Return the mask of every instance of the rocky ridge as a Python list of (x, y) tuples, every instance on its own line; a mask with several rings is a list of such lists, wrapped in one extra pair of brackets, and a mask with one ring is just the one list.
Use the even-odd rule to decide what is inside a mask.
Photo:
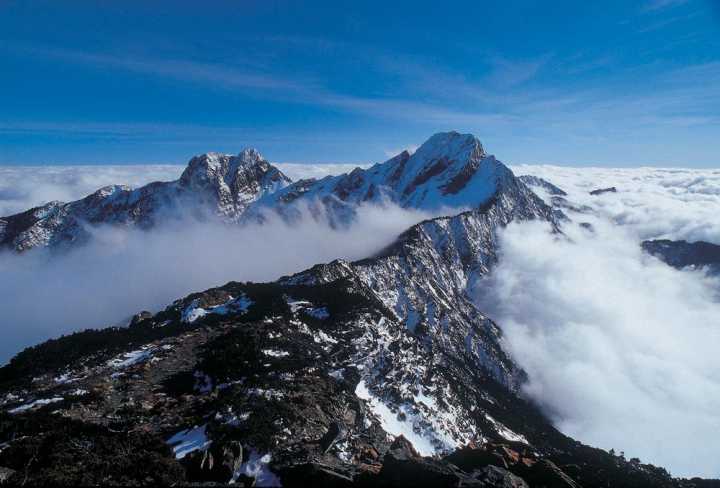
[(473, 135), (454, 132), (436, 133), (411, 154), (405, 151), (383, 163), (379, 163), (367, 169), (357, 168), (350, 173), (337, 176), (329, 176), (319, 180), (301, 180), (260, 200), (250, 213), (260, 213), (268, 209), (275, 209), (288, 218), (295, 218), (299, 209), (309, 208), (314, 214), (323, 213), (334, 224), (343, 224), (351, 220), (359, 205), (366, 204), (395, 204), (401, 207), (432, 211), (444, 209), (470, 209), (490, 200), (501, 188), (516, 180), (511, 171), (493, 156), (486, 153), (480, 141)]

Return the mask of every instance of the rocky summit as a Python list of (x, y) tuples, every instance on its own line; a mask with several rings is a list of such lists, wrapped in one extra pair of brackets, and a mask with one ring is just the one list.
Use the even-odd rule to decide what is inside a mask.
[(346, 222), (360, 203), (381, 203), (390, 202), (405, 208), (436, 210), (443, 208), (472, 208), (487, 202), (499, 191), (515, 179), (511, 171), (493, 156), (486, 154), (479, 139), (472, 135), (448, 132), (435, 134), (423, 144), (412, 154), (406, 151), (383, 163), (377, 164), (365, 170), (358, 168), (347, 174), (326, 177), (320, 180), (302, 180), (260, 200), (254, 211), (268, 208), (280, 209), (284, 214), (295, 209), (289, 203), (303, 203), (317, 212), (325, 211), (332, 222)]
[(66, 249), (84, 244), (92, 237), (91, 228), (104, 225), (125, 227), (136, 226), (142, 229), (149, 229), (170, 219), (193, 218), (202, 220), (215, 219), (228, 223), (236, 222), (254, 201), (289, 184), (290, 180), (280, 170), (269, 164), (256, 150), (246, 149), (236, 156), (210, 153), (192, 158), (179, 179), (171, 182), (155, 182), (136, 189), (118, 185), (107, 186), (80, 200), (68, 203), (54, 201), (12, 216), (0, 217), (0, 248), (11, 249), (20, 252), (35, 248)]
[[(337, 259), (270, 283), (231, 283), (181, 298), (157, 313), (138, 312), (127, 326), (82, 331), (26, 349), (0, 369), (0, 483), (83, 485), (184, 485), (402, 487), (711, 487), (719, 482), (673, 479), (665, 470), (582, 444), (560, 433), (538, 407), (522, 395), (526, 375), (505, 350), (501, 329), (474, 304), (479, 281), (498, 261), (498, 232), (511, 221), (541, 220), (561, 235), (565, 215), (545, 204), (521, 179), (484, 151), (476, 137), (444, 132), (433, 137), (414, 154), (403, 153), (387, 162), (341, 176), (290, 183), (252, 150), (235, 157), (210, 154), (193, 159), (178, 183), (158, 184), (195, 195), (234, 225), (255, 208), (277, 210), (292, 219), (291, 205), (303, 200), (339, 224), (352, 217), (355, 206), (375, 199), (413, 208), (454, 208), (450, 214), (421, 222), (404, 231), (390, 247), (354, 263)], [(119, 190), (122, 203), (141, 190)]]

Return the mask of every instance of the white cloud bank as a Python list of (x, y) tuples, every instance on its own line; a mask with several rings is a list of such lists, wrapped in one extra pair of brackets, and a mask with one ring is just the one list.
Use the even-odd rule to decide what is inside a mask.
[[(531, 174), (545, 178), (568, 192), (570, 201), (590, 206), (600, 215), (623, 226), (640, 240), (655, 238), (684, 239), (691, 241), (703, 240), (720, 244), (720, 169), (699, 170), (695, 169), (621, 168), (577, 168), (540, 165), (518, 165), (511, 167), (516, 174)], [(589, 190), (617, 186), (618, 193), (607, 193), (600, 196), (589, 196)]]
[[(641, 252), (639, 240), (652, 237), (703, 239), (720, 244), (720, 171), (587, 169), (540, 167), (523, 167), (515, 171), (544, 177), (568, 191), (570, 200), (592, 206), (597, 215), (572, 215), (576, 222), (591, 222), (594, 234), (574, 224), (566, 228), (567, 239), (551, 235), (546, 226), (531, 223), (510, 225), (502, 234), (500, 263), (480, 289), (479, 305), (502, 326), (511, 354), (530, 375), (525, 391), (549, 413), (560, 430), (585, 443), (626, 453), (669, 469), (676, 476), (720, 477), (720, 354), (720, 283), (699, 272), (678, 271)], [(616, 185), (620, 193), (591, 197), (588, 190)]]
[(297, 224), (289, 225), (276, 218), (263, 225), (240, 227), (185, 221), (148, 232), (107, 228), (97, 230), (92, 243), (78, 250), (48, 260), (43, 252), (32, 252), (20, 256), (7, 252), (0, 255), (0, 309), (3, 339), (0, 345), (0, 365), (24, 347), (55, 336), (89, 327), (94, 328), (115, 324), (142, 310), (159, 310), (174, 300), (187, 294), (231, 281), (269, 281), (336, 258), (359, 259), (378, 251), (393, 241), (401, 231), (430, 215), (393, 208), (363, 207), (359, 212), (356, 223), (347, 230), (333, 230), (324, 222), (307, 217)]
[(184, 167), (171, 165), (89, 166), (0, 166), (0, 216), (5, 216), (20, 212), (53, 200), (66, 201), (76, 200), (88, 195), (100, 188), (112, 184), (125, 184), (132, 187), (137, 187), (155, 181), (166, 181), (178, 178)]

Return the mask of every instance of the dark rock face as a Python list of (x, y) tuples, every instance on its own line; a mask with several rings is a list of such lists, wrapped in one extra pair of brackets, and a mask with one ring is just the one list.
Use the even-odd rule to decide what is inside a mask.
[(701, 268), (705, 268), (712, 274), (720, 274), (720, 246), (715, 244), (702, 241), (695, 242), (663, 240), (650, 240), (642, 242), (642, 247), (644, 251), (660, 259), (669, 265), (678, 269), (689, 268), (697, 269)]
[(590, 195), (597, 196), (606, 193), (614, 193), (618, 192), (616, 187), (610, 187), (608, 188), (598, 189), (590, 191)]
[(478, 481), (482, 482), (484, 486), (488, 486), (506, 488), (529, 488), (529, 485), (521, 478), (502, 468), (491, 465), (478, 470), (473, 473), (473, 478)]
[(224, 483), (233, 478), (235, 474), (240, 468), (244, 459), (243, 455), (244, 453), (242, 445), (239, 441), (230, 441), (224, 444), (212, 444), (205, 450), (200, 450), (194, 451), (185, 456), (180, 462), (185, 468), (186, 476), (189, 481), (210, 481), (220, 483)]
[(393, 443), (384, 458), (382, 468), (378, 474), (376, 480), (380, 486), (400, 486), (435, 487), (480, 486), (485, 486), (479, 483), (472, 483), (470, 477), (463, 473), (454, 465), (433, 459), (423, 458), (416, 452), (405, 438), (400, 436)]

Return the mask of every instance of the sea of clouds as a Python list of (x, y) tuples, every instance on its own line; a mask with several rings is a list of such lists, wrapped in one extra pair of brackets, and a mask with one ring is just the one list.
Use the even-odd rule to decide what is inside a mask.
[[(649, 238), (704, 240), (720, 244), (720, 170), (574, 168), (530, 165), (512, 167), (516, 174), (532, 174), (546, 178), (567, 191), (569, 201), (592, 208), (592, 213), (569, 214), (574, 223), (566, 226), (564, 236), (553, 235), (541, 224), (512, 224), (501, 235), (501, 262), (481, 287), (480, 306), (504, 328), (507, 347), (530, 377), (524, 392), (544, 408), (563, 432), (591, 444), (668, 467), (674, 475), (720, 476), (720, 358), (716, 351), (720, 342), (720, 283), (698, 271), (677, 271), (642, 253), (638, 243)], [(234, 280), (266, 281), (336, 258), (358, 259), (381, 249), (407, 227), (428, 216), (421, 213), (369, 207), (360, 211), (357, 225), (345, 230), (333, 230), (324, 222), (308, 218), (293, 226), (278, 221), (242, 229), (197, 222), (175, 223), (152, 233), (100, 229), (92, 246), (49, 262), (39, 253), (23, 256), (0, 254), (0, 314), (4, 340), (0, 346), (0, 364), (26, 346), (69, 331), (120, 323), (141, 309), (158, 310), (182, 295)], [(73, 167), (0, 167), (0, 215), (7, 215), (48, 201), (77, 199), (109, 183), (138, 186), (151, 181), (176, 179), (182, 166), (79, 166)], [(277, 165), (293, 179), (324, 176), (353, 169), (354, 165)], [(590, 189), (615, 186), (619, 192), (590, 197)], [(580, 222), (592, 223), (593, 233), (576, 225)]]
[[(590, 206), (600, 215), (613, 222), (620, 224), (639, 239), (666, 238), (693, 241), (703, 240), (720, 245), (720, 169), (624, 168), (577, 168), (540, 165), (519, 165), (511, 167), (516, 174), (532, 174), (549, 180), (567, 192), (573, 202)], [(590, 190), (616, 186), (618, 193), (606, 193), (600, 198), (589, 195)]]
[[(513, 167), (517, 174), (529, 173), (545, 178), (567, 191), (569, 201), (592, 208), (590, 213), (568, 213), (575, 223), (564, 226), (564, 236), (552, 235), (547, 226), (535, 223), (513, 224), (502, 233), (500, 263), (480, 289), (479, 303), (503, 328), (508, 349), (530, 376), (524, 392), (543, 407), (562, 431), (589, 444), (610, 449), (668, 468), (676, 476), (720, 477), (720, 358), (720, 282), (701, 271), (676, 270), (641, 252), (640, 241), (653, 238), (704, 240), (720, 245), (720, 170), (570, 168), (546, 166)], [(615, 186), (619, 192), (590, 196), (589, 190)], [(593, 232), (579, 226), (580, 222), (592, 223)]]

